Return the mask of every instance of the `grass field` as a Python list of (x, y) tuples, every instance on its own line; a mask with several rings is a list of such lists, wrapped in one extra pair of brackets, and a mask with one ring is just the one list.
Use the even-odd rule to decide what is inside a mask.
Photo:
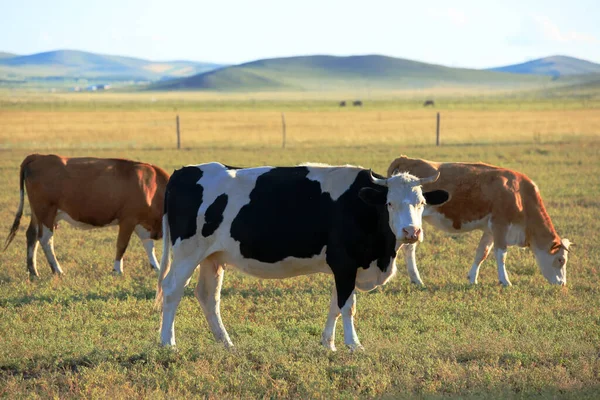
[[(76, 104), (68, 97), (60, 107), (49, 106), (57, 101), (33, 97), (11, 106), (11, 96), (0, 97), (0, 238), (7, 234), (18, 204), (18, 165), (31, 152), (53, 152), (70, 156), (124, 157), (152, 162), (170, 171), (182, 165), (216, 160), (235, 165), (289, 165), (306, 161), (359, 164), (383, 173), (391, 160), (401, 154), (445, 161), (484, 161), (520, 170), (530, 176), (538, 185), (559, 234), (577, 243), (568, 263), (568, 288), (549, 287), (539, 271), (530, 250), (509, 249), (507, 264), (513, 288), (498, 286), (495, 263), (489, 259), (482, 267), (479, 286), (469, 287), (466, 277), (480, 235), (447, 235), (425, 225), (425, 240), (416, 253), (426, 289), (419, 289), (410, 284), (402, 261), (397, 276), (383, 288), (358, 295), (356, 329), (366, 351), (352, 354), (344, 348), (341, 327), (337, 331), (338, 352), (326, 352), (319, 343), (327, 312), (333, 277), (324, 274), (277, 281), (258, 280), (232, 271), (226, 272), (221, 306), (223, 319), (236, 348), (230, 352), (214, 341), (192, 291), (196, 276), (187, 290), (176, 317), (178, 350), (171, 351), (158, 346), (159, 314), (152, 309), (157, 276), (148, 268), (144, 250), (134, 237), (126, 254), (123, 277), (111, 274), (116, 236), (115, 228), (81, 232), (61, 223), (55, 238), (56, 254), (67, 275), (53, 278), (41, 251), (37, 256), (42, 279), (28, 281), (25, 262), (25, 230), (29, 217), (27, 211), (15, 241), (0, 257), (0, 396), (7, 398), (66, 397), (109, 398), (246, 398), (465, 397), (532, 397), (599, 398), (600, 392), (600, 207), (600, 113), (594, 104), (572, 106), (530, 101), (521, 109), (499, 103), (487, 109), (461, 107), (461, 99), (441, 105), (443, 146), (435, 148), (435, 111), (400, 102), (397, 111), (391, 99), (357, 109), (342, 109), (312, 100), (267, 99), (255, 109), (241, 98), (202, 98), (189, 103), (212, 105), (206, 109), (180, 108), (183, 150), (175, 150), (175, 110), (158, 107), (167, 97), (145, 103), (130, 100), (132, 95), (111, 94), (98, 109), (86, 101)], [(281, 110), (286, 112), (287, 148), (281, 149)]]

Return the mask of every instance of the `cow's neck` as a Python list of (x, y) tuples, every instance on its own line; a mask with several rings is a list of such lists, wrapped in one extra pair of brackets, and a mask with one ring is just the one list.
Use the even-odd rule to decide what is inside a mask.
[(527, 220), (527, 240), (530, 246), (534, 250), (540, 250), (549, 251), (553, 245), (561, 243), (560, 239), (544, 206), (538, 191), (536, 190), (531, 198), (525, 201), (525, 213)]

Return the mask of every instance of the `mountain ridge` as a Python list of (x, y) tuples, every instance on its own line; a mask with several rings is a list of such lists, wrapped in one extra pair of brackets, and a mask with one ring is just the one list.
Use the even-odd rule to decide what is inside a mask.
[(87, 78), (113, 80), (118, 79), (145, 80), (155, 80), (192, 75), (213, 69), (222, 67), (222, 65), (213, 63), (190, 61), (152, 61), (133, 57), (110, 55), (74, 50), (54, 50), (46, 52), (36, 53), (28, 55), (17, 55), (0, 58), (0, 76), (30, 79), (39, 78), (71, 78), (76, 79)]
[(526, 84), (538, 84), (550, 79), (545, 76), (530, 76), (464, 68), (456, 68), (375, 54), (343, 56), (316, 55), (263, 59), (226, 67), (180, 79), (176, 79), (158, 83), (150, 86), (149, 90), (215, 90), (219, 91), (288, 90), (310, 91), (319, 90), (346, 90), (358, 87), (376, 90), (415, 88), (424, 88), (447, 85), (470, 86), (514, 86)]
[(593, 73), (600, 73), (600, 64), (574, 57), (559, 55), (555, 55), (527, 61), (527, 62), (491, 68), (487, 69), (490, 71), (503, 72), (518, 74), (540, 75), (552, 76), (556, 78), (563, 76), (568, 76), (581, 75)]

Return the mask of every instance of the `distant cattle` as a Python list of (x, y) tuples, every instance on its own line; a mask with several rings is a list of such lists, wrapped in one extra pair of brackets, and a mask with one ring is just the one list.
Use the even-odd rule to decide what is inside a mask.
[(355, 100), (357, 101), (353, 101), (353, 106), (362, 106), (363, 104), (364, 103), (360, 100)]
[(426, 100), (423, 104), (424, 107), (431, 106), (435, 106), (434, 100)]
[(54, 231), (59, 221), (64, 220), (77, 227), (87, 229), (115, 225), (119, 226), (114, 267), (116, 273), (123, 273), (123, 256), (133, 232), (141, 239), (152, 267), (158, 270), (158, 263), (155, 256), (153, 240), (162, 238), (162, 221), (164, 191), (170, 175), (158, 167), (145, 163), (121, 159), (81, 158), (70, 158), (53, 155), (32, 154), (26, 157), (20, 166), (20, 201), (17, 213), (5, 245), (5, 250), (14, 238), (18, 229), (23, 212), (25, 188), (31, 208), (31, 221), (26, 233), (27, 243), (27, 266), (31, 276), (39, 276), (36, 266), (36, 252), (39, 240), (53, 273), (63, 274), (54, 252), (53, 241)]
[[(167, 186), (163, 222), (164, 241), (156, 304), (162, 307), (161, 344), (175, 346), (174, 325), (175, 313), (187, 283), (195, 270), (200, 269), (195, 295), (200, 303), (215, 338), (230, 347), (232, 343), (222, 323), (219, 309), (221, 287), (225, 268), (232, 267), (259, 278), (279, 279), (319, 272), (333, 274), (335, 282), (328, 317), (321, 341), (327, 349), (335, 350), (334, 340), (336, 322), (341, 312), (344, 329), (344, 341), (353, 350), (361, 347), (354, 328), (355, 288), (367, 291), (384, 284), (394, 275), (396, 252), (401, 246), (422, 240), (421, 217), (425, 202), (439, 204), (447, 199), (447, 193), (442, 191), (423, 193), (420, 185), (434, 181), (438, 176), (419, 179), (404, 173), (385, 179), (373, 176), (369, 170), (351, 166), (331, 166), (310, 164), (294, 167), (262, 167), (243, 169), (233, 169), (217, 163), (185, 167), (174, 172)], [(169, 265), (171, 249), (173, 253), (173, 264)]]
[(340, 107), (345, 107), (346, 105), (346, 101), (341, 101), (339, 104)]
[[(477, 229), (484, 231), (468, 276), (472, 284), (476, 284), (480, 267), (494, 245), (500, 283), (506, 286), (511, 285), (506, 269), (505, 262), (508, 246), (530, 247), (545, 278), (552, 284), (566, 285), (566, 270), (570, 241), (559, 237), (544, 206), (540, 193), (535, 183), (522, 173), (482, 163), (442, 163), (410, 158), (403, 156), (391, 162), (387, 174), (391, 176), (399, 172), (406, 172), (423, 177), (439, 172), (441, 177), (435, 182), (424, 185), (424, 190), (446, 190), (450, 195), (450, 200), (443, 205), (426, 207), (423, 219), (440, 229), (452, 233), (466, 232)], [(414, 283), (423, 284), (416, 266), (414, 246), (405, 246), (405, 257), (409, 274)]]

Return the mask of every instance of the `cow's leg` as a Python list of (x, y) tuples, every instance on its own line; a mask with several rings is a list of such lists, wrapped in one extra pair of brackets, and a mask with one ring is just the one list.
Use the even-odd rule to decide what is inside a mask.
[(116, 247), (116, 253), (114, 265), (114, 271), (118, 274), (123, 274), (123, 256), (127, 248), (132, 234), (135, 228), (135, 224), (128, 221), (121, 221), (119, 224), (119, 229)]
[(342, 320), (344, 328), (344, 338), (345, 344), (349, 347), (351, 351), (359, 350), (364, 349), (360, 342), (356, 333), (354, 325), (354, 318), (356, 311), (356, 296), (353, 290), (346, 302), (342, 308), (341, 307)]
[(64, 273), (63, 272), (56, 258), (54, 250), (53, 241), (53, 228), (48, 228), (45, 224), (41, 224), (41, 228), (42, 232), (40, 240), (40, 243), (50, 266), (53, 272), (60, 275)]
[(337, 302), (338, 306), (341, 311), (342, 319), (344, 330), (344, 341), (351, 351), (357, 350), (363, 348), (359, 340), (354, 327), (355, 304), (356, 300), (354, 291), (356, 278), (357, 269), (352, 267), (343, 269), (332, 268), (334, 275), (337, 294)]
[(412, 283), (416, 284), (420, 286), (425, 286), (420, 276), (416, 263), (416, 257), (415, 253), (416, 249), (416, 243), (414, 244), (405, 244), (401, 246), (404, 252), (404, 257), (408, 273)]
[(501, 284), (505, 286), (510, 286), (512, 285), (508, 277), (505, 264), (507, 249), (503, 248), (496, 247), (495, 252), (498, 269), (498, 277)]
[(140, 225), (135, 225), (135, 232), (142, 242), (144, 248), (147, 254), (150, 264), (151, 268), (158, 272), (159, 269), (159, 264), (155, 255), (154, 242), (151, 238), (151, 233)]
[(27, 246), (27, 267), (31, 278), (32, 277), (39, 277), (39, 274), (37, 270), (36, 261), (37, 250), (39, 241), (39, 235), (38, 228), (39, 226), (34, 214), (32, 214), (31, 220), (28, 228), (26, 232)]
[(481, 238), (478, 246), (476, 252), (475, 258), (472, 266), (469, 272), (468, 277), (471, 284), (477, 284), (478, 276), (480, 267), (483, 262), (487, 257), (494, 243), (493, 239), (493, 235), (489, 232), (484, 232)]
[(507, 251), (507, 245), (506, 236), (508, 229), (508, 227), (501, 225), (500, 226), (494, 225), (493, 228), (493, 238), (498, 271), (498, 278), (500, 283), (505, 286), (511, 286), (511, 283), (508, 277), (505, 264)]
[(175, 346), (174, 318), (179, 304), (184, 293), (184, 289), (197, 266), (198, 262), (196, 258), (187, 258), (178, 260), (174, 257), (170, 270), (164, 278), (162, 282), (163, 302), (161, 320), (161, 344), (165, 346)]
[(220, 298), (222, 283), (224, 275), (224, 270), (216, 260), (207, 259), (200, 264), (200, 272), (197, 285), (195, 290), (195, 294), (202, 308), (210, 328), (216, 340), (224, 343), (226, 347), (234, 347), (223, 324), (220, 313)]
[(337, 290), (334, 284), (332, 291), (328, 316), (322, 336), (321, 343), (328, 349), (332, 351), (336, 351), (335, 342), (335, 330), (337, 321), (341, 313), (337, 300)]

